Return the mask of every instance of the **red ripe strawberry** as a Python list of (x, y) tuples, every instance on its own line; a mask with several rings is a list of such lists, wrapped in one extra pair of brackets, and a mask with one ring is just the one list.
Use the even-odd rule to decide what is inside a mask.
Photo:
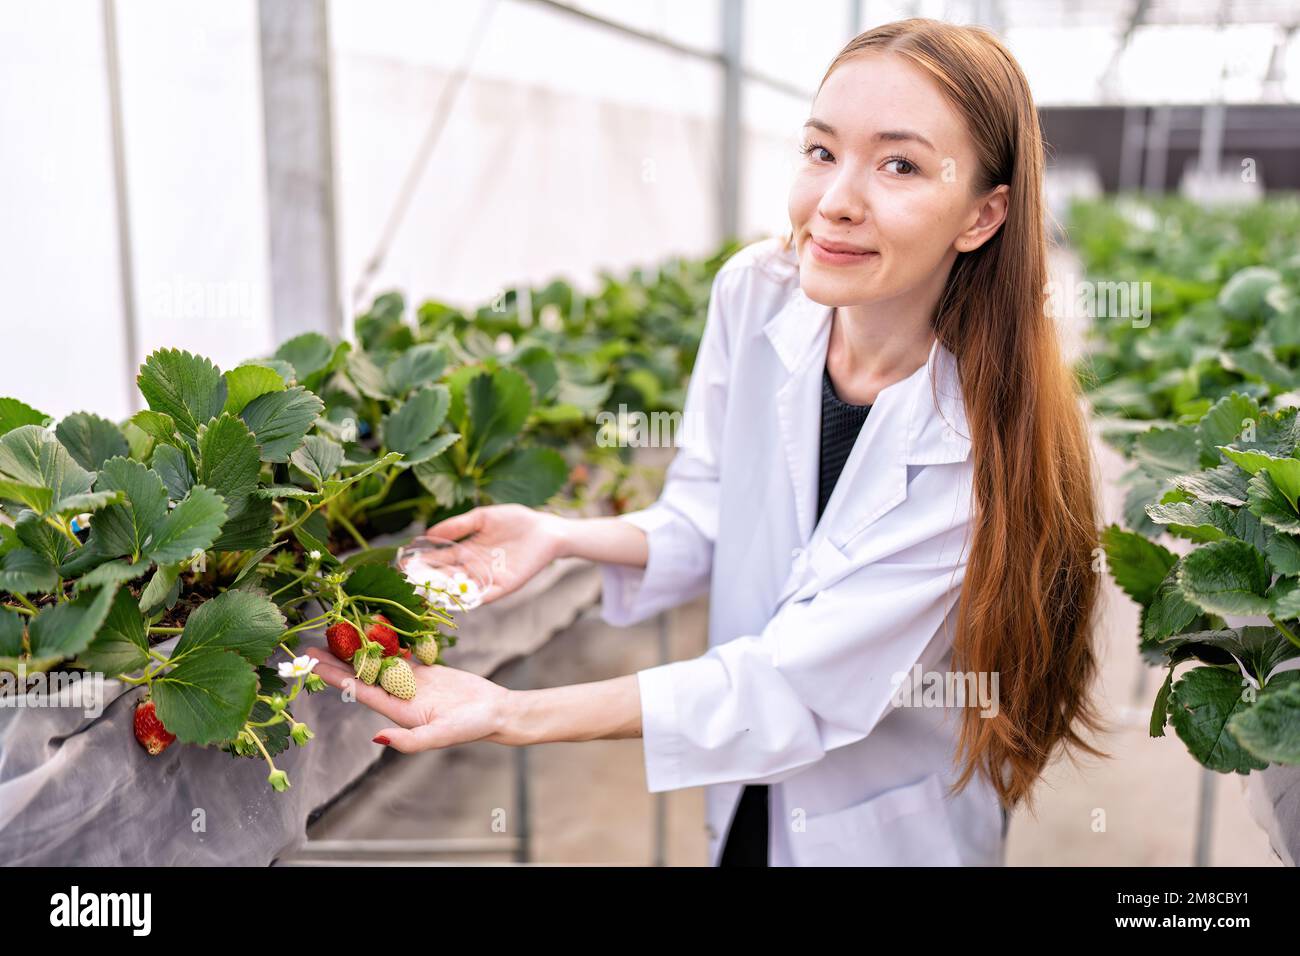
[(366, 637), (382, 645), (384, 658), (400, 655), (405, 658), (410, 658), (410, 649), (401, 647), (396, 632), (391, 629), (391, 621), (381, 614), (376, 614), (372, 617), (374, 622), (367, 628)]
[(360, 634), (352, 624), (346, 621), (337, 621), (326, 630), (326, 635), (329, 647), (332, 653), (341, 660), (350, 662), (355, 653), (361, 646)]
[(156, 714), (154, 702), (150, 699), (144, 699), (138, 703), (134, 716), (134, 732), (137, 740), (151, 756), (156, 756), (168, 747), (176, 738), (174, 734), (168, 732)]

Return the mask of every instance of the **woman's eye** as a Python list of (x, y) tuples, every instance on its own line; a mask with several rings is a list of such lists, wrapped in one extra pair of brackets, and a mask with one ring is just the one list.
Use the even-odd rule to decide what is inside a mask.
[(814, 160), (822, 162), (830, 162), (834, 160), (834, 156), (824, 147), (816, 143), (812, 143), (801, 147), (801, 152), (805, 155), (811, 155)]
[(906, 169), (898, 172), (902, 175), (911, 175), (917, 172), (917, 167), (909, 160), (904, 157), (891, 157), (885, 163), (894, 163), (900, 164)]

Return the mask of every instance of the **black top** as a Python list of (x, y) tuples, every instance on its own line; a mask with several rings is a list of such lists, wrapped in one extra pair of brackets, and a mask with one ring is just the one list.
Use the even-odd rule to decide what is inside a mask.
[[(817, 516), (819, 522), (844, 465), (872, 406), (845, 403), (836, 395), (828, 371), (823, 370), (819, 488)], [(719, 866), (767, 866), (769, 813), (768, 808), (768, 784), (745, 786), (730, 828)]]

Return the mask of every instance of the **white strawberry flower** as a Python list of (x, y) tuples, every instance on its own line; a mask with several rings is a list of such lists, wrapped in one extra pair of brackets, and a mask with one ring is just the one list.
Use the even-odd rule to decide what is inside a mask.
[(278, 673), (281, 678), (292, 679), (310, 674), (317, 663), (317, 659), (305, 655), (296, 657), (291, 661), (283, 661), (278, 664)]
[(482, 593), (477, 583), (463, 572), (458, 572), (453, 575), (448, 591), (459, 607), (466, 610), (476, 607), (482, 602)]

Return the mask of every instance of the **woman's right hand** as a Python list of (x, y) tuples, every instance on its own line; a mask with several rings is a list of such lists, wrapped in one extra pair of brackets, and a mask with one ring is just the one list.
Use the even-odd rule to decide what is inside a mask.
[(563, 553), (563, 529), (568, 518), (516, 504), (498, 504), (478, 507), (430, 526), (423, 536), (461, 542), (471, 547), (492, 564), (493, 584), (482, 594), (482, 603), (487, 604), (518, 589)]

